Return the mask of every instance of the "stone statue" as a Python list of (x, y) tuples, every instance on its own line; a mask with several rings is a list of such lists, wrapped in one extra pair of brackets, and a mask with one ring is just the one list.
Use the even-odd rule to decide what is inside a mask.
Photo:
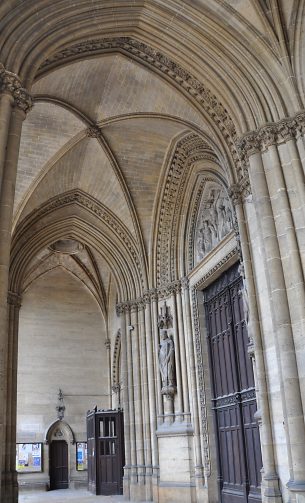
[(174, 343), (172, 339), (168, 335), (167, 330), (162, 330), (162, 338), (160, 343), (159, 356), (159, 365), (162, 381), (162, 394), (170, 394), (170, 390), (174, 394), (175, 388), (175, 364), (174, 347)]

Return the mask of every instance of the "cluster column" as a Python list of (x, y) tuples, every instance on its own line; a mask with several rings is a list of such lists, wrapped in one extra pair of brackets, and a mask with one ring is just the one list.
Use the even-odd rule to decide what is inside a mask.
[(244, 268), (244, 286), (249, 305), (248, 314), (249, 317), (247, 326), (249, 341), (249, 355), (252, 359), (254, 374), (258, 409), (257, 414), (259, 421), (263, 466), (263, 471), (262, 475), (263, 483), (263, 501), (274, 502), (280, 503), (282, 500), (281, 492), (279, 486), (279, 478), (276, 470), (271, 421), (267, 382), (262, 340), (256, 294), (255, 284), (253, 274), (248, 229), (248, 224), (244, 207), (247, 203), (247, 191), (243, 191), (237, 186), (231, 187), (231, 198), (235, 208), (238, 226), (239, 241), (241, 248), (242, 263)]
[(12, 456), (11, 445), (16, 440), (8, 437), (11, 433), (11, 423), (15, 421), (11, 416), (16, 414), (16, 409), (12, 410), (6, 404), (11, 404), (15, 399), (11, 394), (14, 390), (15, 383), (11, 386), (8, 373), (14, 364), (8, 359), (12, 356), (8, 350), (9, 343), (8, 332), (8, 314), (7, 303), (12, 221), (18, 158), (22, 124), (27, 112), (31, 109), (32, 103), (31, 97), (22, 86), (18, 76), (8, 71), (1, 65), (0, 70), (0, 453), (1, 475), (0, 498), (3, 503), (17, 501), (17, 495), (14, 500), (11, 495), (16, 493), (15, 486), (15, 475), (10, 471), (15, 469), (15, 452), (13, 459), (9, 464), (6, 459)]
[[(291, 142), (296, 131), (296, 120), (286, 120), (276, 124), (268, 125), (257, 132), (249, 133), (242, 139), (241, 146), (249, 161), (249, 174), (256, 214), (264, 250), (267, 277), (270, 294), (276, 347), (280, 374), (282, 399), (285, 422), (286, 439), (290, 471), (290, 479), (287, 485), (290, 491), (292, 501), (303, 501), (305, 490), (305, 438), (304, 415), (304, 365), (305, 347), (302, 335), (304, 330), (305, 302), (304, 280), (301, 256), (296, 225), (296, 215), (290, 177), (297, 174), (297, 179), (301, 180), (300, 159), (290, 157), (297, 154)], [(303, 201), (304, 179), (300, 187), (294, 184), (294, 193), (298, 194), (297, 201)], [(287, 158), (294, 168), (287, 172)]]

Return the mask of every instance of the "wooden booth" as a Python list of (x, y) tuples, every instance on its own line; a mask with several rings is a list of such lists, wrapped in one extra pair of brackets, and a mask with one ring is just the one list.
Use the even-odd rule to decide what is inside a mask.
[(102, 495), (123, 494), (123, 488), (124, 445), (123, 426), (123, 413), (119, 410), (95, 410), (87, 412), (88, 471), (88, 488), (91, 493), (98, 495)]

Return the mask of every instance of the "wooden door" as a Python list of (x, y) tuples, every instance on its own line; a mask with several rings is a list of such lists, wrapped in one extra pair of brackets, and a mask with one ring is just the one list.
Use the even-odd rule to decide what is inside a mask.
[(52, 441), (50, 447), (50, 490), (61, 489), (67, 489), (69, 484), (68, 479), (68, 447), (67, 443), (63, 439), (58, 441)]
[(253, 417), (257, 409), (252, 364), (247, 353), (248, 340), (246, 324), (244, 318), (242, 296), (243, 284), (238, 272), (238, 265), (235, 265), (204, 291), (204, 297), (208, 334), (209, 357), (212, 381), (212, 403), (216, 430), (218, 462), (218, 478), (221, 503), (255, 503), (261, 501), (261, 473), (262, 463), (258, 425)]

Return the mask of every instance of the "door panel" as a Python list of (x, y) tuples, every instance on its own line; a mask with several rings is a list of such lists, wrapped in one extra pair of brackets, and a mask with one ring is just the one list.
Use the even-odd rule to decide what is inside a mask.
[(204, 297), (208, 334), (209, 357), (212, 379), (212, 403), (216, 428), (220, 499), (222, 503), (252, 503), (261, 501), (261, 491), (260, 487), (262, 462), (258, 427), (254, 418), (256, 410), (256, 402), (252, 364), (247, 352), (248, 340), (246, 323), (244, 319), (242, 293), (243, 284), (238, 272), (238, 264), (230, 269), (208, 288), (204, 292)]
[(60, 489), (64, 489), (68, 488), (68, 446), (65, 441), (61, 440), (62, 441), (52, 441), (50, 447), (50, 490)]

